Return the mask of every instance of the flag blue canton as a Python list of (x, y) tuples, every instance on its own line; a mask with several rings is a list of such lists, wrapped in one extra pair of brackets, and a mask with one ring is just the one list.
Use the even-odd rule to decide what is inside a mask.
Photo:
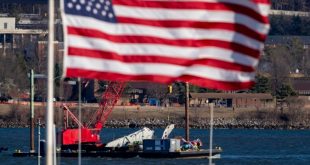
[(64, 0), (64, 6), (66, 15), (67, 14), (77, 15), (82, 16), (91, 17), (104, 21), (114, 23), (116, 23), (116, 18), (114, 13), (113, 6), (111, 0)]

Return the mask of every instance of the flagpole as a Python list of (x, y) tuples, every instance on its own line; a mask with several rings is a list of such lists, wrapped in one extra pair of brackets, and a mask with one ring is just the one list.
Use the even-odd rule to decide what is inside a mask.
[(47, 104), (46, 131), (46, 165), (53, 165), (53, 136), (54, 110), (53, 105), (54, 85), (53, 79), (54, 75), (54, 0), (49, 0), (48, 7), (49, 5), (49, 11), (48, 42), (48, 76), (47, 80), (48, 85), (47, 92)]

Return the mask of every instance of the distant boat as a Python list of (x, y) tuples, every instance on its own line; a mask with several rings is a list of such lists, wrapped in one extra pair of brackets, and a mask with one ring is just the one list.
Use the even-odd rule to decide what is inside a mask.
[(0, 147), (0, 153), (3, 151), (8, 151), (8, 147)]

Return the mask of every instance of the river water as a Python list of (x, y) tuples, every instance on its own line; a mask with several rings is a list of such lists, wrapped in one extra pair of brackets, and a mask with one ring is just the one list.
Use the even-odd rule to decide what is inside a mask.
[[(310, 165), (310, 130), (268, 130), (224, 129), (214, 130), (214, 146), (220, 146), (224, 149), (221, 155), (221, 159), (213, 160), (216, 165), (228, 164), (231, 165), (250, 165), (254, 164), (269, 165), (298, 165)], [(8, 147), (8, 151), (3, 151), (0, 155), (0, 165), (33, 165), (37, 164), (37, 157), (16, 158), (12, 157), (12, 154), (17, 148), (28, 152), (29, 148), (29, 129), (23, 128), (2, 128), (0, 131), (0, 147)], [(152, 159), (132, 158), (128, 159), (102, 158), (82, 158), (82, 165), (118, 165), (133, 164), (170, 165), (208, 165), (208, 159)], [(118, 137), (131, 133), (138, 129), (122, 128), (116, 129), (104, 129), (101, 136), (104, 142), (106, 142)], [(200, 129), (191, 129), (190, 133), (192, 139), (200, 138), (204, 143), (204, 147), (208, 147), (209, 130)], [(58, 164), (65, 165), (70, 165), (77, 164), (77, 158), (58, 158)], [(185, 134), (184, 133), (183, 129), (176, 129), (172, 132), (171, 137)], [(163, 129), (155, 129), (155, 135), (160, 138), (163, 130)], [(41, 161), (44, 162), (44, 157)]]

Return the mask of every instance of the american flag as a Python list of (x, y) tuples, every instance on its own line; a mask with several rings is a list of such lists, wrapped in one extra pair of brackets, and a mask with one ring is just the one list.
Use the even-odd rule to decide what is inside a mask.
[(66, 77), (78, 77), (111, 80), (144, 80), (165, 83), (170, 83), (176, 81), (188, 82), (199, 86), (217, 89), (228, 90), (244, 89), (249, 88), (254, 84), (255, 71), (263, 44), (270, 27), (268, 17), (270, 4), (268, 0), (112, 0), (64, 0), (62, 10), (65, 31), (66, 53), (64, 60), (64, 71)]

